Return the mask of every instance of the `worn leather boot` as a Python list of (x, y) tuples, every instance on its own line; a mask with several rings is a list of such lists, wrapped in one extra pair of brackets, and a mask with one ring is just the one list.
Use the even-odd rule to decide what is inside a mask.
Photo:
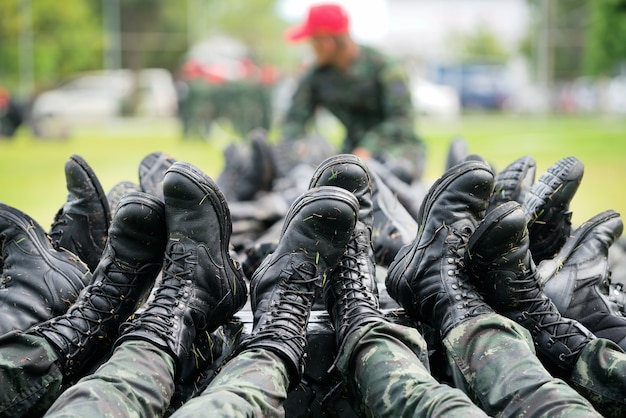
[(549, 371), (561, 378), (568, 378), (582, 348), (594, 337), (587, 329), (575, 320), (562, 317), (557, 308), (543, 292), (539, 284), (535, 266), (529, 250), (529, 237), (527, 227), (527, 218), (519, 203), (511, 201), (503, 204), (489, 212), (469, 240), (466, 256), (466, 263), (474, 281), (486, 300), (496, 311), (509, 317), (530, 331), (539, 357)]
[(162, 200), (164, 199), (163, 192), (163, 178), (166, 171), (176, 160), (176, 159), (169, 155), (158, 151), (146, 155), (140, 162), (138, 169), (139, 184), (142, 191), (153, 195)]
[(225, 198), (213, 180), (198, 168), (186, 162), (176, 162), (166, 172), (163, 183), (168, 240), (163, 264), (161, 281), (154, 291), (147, 306), (130, 321), (124, 324), (118, 344), (129, 339), (149, 341), (171, 354), (177, 363), (177, 374), (182, 370), (187, 359), (191, 357), (190, 349), (199, 331), (211, 332), (231, 318), (247, 301), (247, 288), (240, 265), (229, 256), (229, 242), (231, 231), (231, 220)]
[(527, 155), (515, 160), (496, 175), (494, 190), (489, 202), (488, 211), (503, 203), (510, 201), (515, 201), (523, 203), (527, 194), (535, 181), (536, 171), (536, 161), (531, 157)]
[(542, 261), (537, 268), (539, 281), (543, 288), (544, 292), (552, 301), (564, 317), (578, 319), (595, 312), (607, 312), (617, 315), (622, 315), (619, 305), (613, 301), (609, 299), (611, 291), (610, 287), (611, 283), (608, 261), (608, 254), (609, 248), (619, 237), (623, 231), (623, 224), (619, 214), (613, 210), (608, 210), (595, 216), (580, 226), (567, 239), (556, 257)]
[(332, 186), (324, 186), (306, 191), (292, 205), (286, 217), (277, 248), (272, 254), (266, 257), (251, 279), (251, 307), (254, 314), (254, 325), (250, 336), (240, 344), (240, 350), (258, 348), (271, 351), (280, 357), (286, 364), (291, 388), (298, 384), (303, 372), (307, 344), (306, 330), (312, 305), (324, 284), (344, 253), (354, 228), (359, 205), (355, 196), (343, 189)]
[(0, 335), (16, 330), (25, 330), (38, 323), (43, 322), (55, 316), (63, 314), (76, 299), (81, 290), (93, 281), (91, 273), (85, 264), (74, 254), (64, 250), (58, 251), (54, 249), (41, 225), (29, 216), (17, 209), (5, 204), (0, 203), (0, 318)]
[(98, 264), (106, 242), (108, 230), (111, 222), (111, 215), (107, 197), (97, 177), (92, 169), (83, 158), (77, 155), (73, 155), (66, 161), (65, 168), (66, 184), (68, 192), (66, 203), (59, 210), (55, 216), (49, 234), (53, 247), (58, 250), (62, 248), (72, 252), (85, 262), (89, 268), (93, 272)]
[(109, 230), (108, 240), (101, 260), (93, 274), (93, 283), (83, 289), (76, 301), (65, 314), (31, 328), (28, 332), (45, 337), (59, 354), (60, 364), (66, 380), (74, 378), (100, 360), (107, 352), (117, 337), (119, 325), (129, 317), (146, 298), (161, 268), (166, 241), (165, 216), (163, 203), (151, 195), (140, 192), (132, 192), (121, 199)]
[(359, 202), (359, 209), (356, 224), (345, 253), (340, 259), (338, 264), (326, 281), (323, 290), (324, 301), (334, 327), (338, 347), (353, 330), (369, 322), (381, 321), (383, 316), (379, 309), (377, 294), (378, 294), (372, 237), (373, 220), (372, 183), (368, 168), (359, 157), (349, 154), (341, 154), (325, 160), (317, 169), (311, 180), (311, 187), (328, 186), (337, 186), (353, 193)]
[(485, 212), (494, 184), (494, 174), (487, 164), (479, 161), (464, 161), (445, 172), (443, 176), (432, 185), (421, 207), (417, 221), (419, 228), (417, 235), (412, 243), (402, 248), (389, 267), (386, 282), (387, 291), (414, 319), (422, 321), (440, 331), (442, 338), (454, 327), (473, 317), (492, 311), (477, 293), (467, 279), (464, 264), (465, 246), (468, 238), (473, 232)]
[(554, 257), (572, 231), (571, 220), (572, 214), (569, 208), (571, 202), (582, 180), (584, 169), (583, 163), (576, 158), (571, 156), (562, 159), (553, 164), (545, 173), (541, 175), (536, 183), (532, 185), (524, 200), (523, 205), (528, 217), (528, 226), (530, 241), (530, 249), (533, 259), (537, 264), (543, 260)]
[(387, 268), (400, 249), (405, 245), (411, 243), (417, 233), (417, 223), (414, 219), (388, 187), (376, 173), (370, 171), (372, 183), (373, 225), (373, 238), (375, 259), (376, 263)]

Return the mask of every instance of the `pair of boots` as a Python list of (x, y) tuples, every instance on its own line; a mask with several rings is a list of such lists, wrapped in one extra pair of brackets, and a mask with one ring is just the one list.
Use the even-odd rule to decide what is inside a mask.
[[(26, 331), (45, 338), (58, 353), (60, 367), (64, 375), (64, 384), (70, 383), (99, 363), (111, 348), (127, 340), (146, 340), (168, 352), (175, 359), (177, 376), (193, 362), (192, 345), (200, 331), (210, 332), (223, 323), (243, 306), (247, 298), (246, 284), (239, 264), (230, 257), (228, 249), (231, 230), (230, 215), (225, 200), (214, 181), (189, 163), (175, 162), (166, 170), (162, 187), (164, 201), (150, 193), (132, 192), (123, 196), (117, 205), (103, 253), (93, 273), (93, 282), (84, 288), (75, 302), (65, 314), (55, 317)], [(159, 273), (161, 277), (148, 300), (148, 295)], [(147, 298), (147, 303), (129, 320)]]
[(0, 325), (0, 334), (27, 329), (32, 326), (64, 313), (73, 304), (81, 290), (93, 281), (92, 273), (98, 266), (106, 244), (111, 222), (111, 215), (122, 196), (132, 191), (142, 191), (163, 200), (162, 182), (164, 173), (175, 160), (163, 153), (155, 152), (146, 156), (139, 165), (139, 184), (133, 187), (113, 188), (119, 192), (112, 198), (105, 194), (101, 184), (94, 171), (80, 155), (71, 155), (64, 166), (67, 191), (67, 199), (56, 214), (48, 232), (35, 220), (15, 207), (0, 203), (0, 290), (0, 313), (3, 319)]
[(496, 311), (510, 317), (531, 331), (539, 355), (548, 370), (561, 377), (569, 376), (581, 350), (594, 336), (576, 321), (563, 317), (553, 303), (542, 292), (537, 275), (536, 267), (531, 255), (527, 213), (518, 202), (511, 200), (488, 209), (495, 183), (494, 172), (482, 161), (464, 161), (448, 170), (430, 189), (420, 210), (417, 221), (420, 227), (415, 240), (400, 251), (389, 268), (386, 284), (388, 292), (411, 316), (433, 326), (445, 336), (455, 327), (472, 318)]
[(254, 314), (254, 326), (250, 336), (240, 344), (239, 350), (261, 348), (272, 351), (286, 362), (291, 389), (299, 382), (303, 372), (307, 345), (306, 332), (310, 311), (316, 299), (322, 295), (335, 330), (337, 345), (341, 345), (348, 335), (365, 323), (383, 320), (378, 306), (372, 238), (373, 213), (371, 177), (367, 166), (354, 155), (343, 154), (326, 159), (316, 170), (311, 179), (309, 189), (293, 203), (285, 219), (278, 245), (261, 263), (251, 278), (251, 303)]

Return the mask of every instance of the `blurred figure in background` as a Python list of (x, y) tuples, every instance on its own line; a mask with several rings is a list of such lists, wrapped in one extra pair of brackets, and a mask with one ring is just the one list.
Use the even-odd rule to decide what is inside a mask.
[(0, 138), (12, 138), (17, 130), (25, 120), (25, 111), (22, 105), (13, 98), (7, 88), (0, 86)]
[(343, 142), (341, 152), (352, 153), (363, 158), (374, 158), (389, 165), (393, 172), (409, 183), (421, 177), (424, 163), (424, 145), (415, 132), (414, 111), (406, 72), (402, 65), (373, 48), (357, 44), (350, 35), (349, 17), (343, 8), (334, 4), (320, 4), (311, 7), (303, 24), (288, 29), (284, 37), (291, 42), (309, 40), (315, 56), (315, 62), (305, 73), (298, 85), (282, 124), (282, 135), (286, 140), (300, 139), (306, 137), (306, 125), (313, 118), (318, 107), (324, 107), (346, 127), (346, 136)]

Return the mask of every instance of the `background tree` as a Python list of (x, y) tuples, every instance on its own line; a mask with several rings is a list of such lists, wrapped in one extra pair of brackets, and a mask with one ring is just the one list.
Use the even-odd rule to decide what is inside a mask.
[(452, 33), (449, 38), (448, 43), (452, 49), (452, 54), (457, 59), (463, 62), (478, 62), (503, 63), (507, 60), (509, 55), (499, 39), (493, 31), (486, 23), (482, 23), (474, 28), (474, 30), (468, 33)]
[(591, 16), (590, 25), (587, 35), (587, 52), (585, 56), (585, 68), (590, 75), (611, 75), (623, 69), (626, 62), (626, 0), (596, 0), (590, 2)]
[(32, 73), (35, 91), (41, 88), (47, 87), (77, 71), (95, 68), (100, 65), (102, 47), (101, 22), (84, 0), (65, 0), (62, 8), (58, 2), (45, 0), (41, 1), (1, 0), (0, 6), (0, 78), (2, 83), (13, 90), (17, 90), (20, 80), (20, 36), (29, 37), (32, 51), (22, 50), (21, 54), (30, 54), (29, 60), (32, 64)]

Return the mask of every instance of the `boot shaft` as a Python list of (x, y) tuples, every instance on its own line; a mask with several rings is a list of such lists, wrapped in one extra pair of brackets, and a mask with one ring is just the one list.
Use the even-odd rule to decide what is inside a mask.
[(540, 281), (543, 285), (544, 291), (550, 298), (564, 316), (572, 318), (580, 318), (593, 312), (602, 311), (620, 315), (620, 308), (614, 301), (610, 300), (611, 284), (608, 257), (609, 248), (619, 237), (623, 230), (623, 224), (618, 213), (612, 210), (608, 210), (597, 215), (585, 222), (570, 235), (556, 257), (541, 262), (537, 268)]
[(4, 320), (0, 323), (0, 335), (15, 330), (25, 330), (36, 324), (43, 322), (55, 316), (63, 314), (76, 299), (81, 290), (92, 282), (92, 274), (84, 263), (74, 254), (64, 250), (58, 251), (53, 248), (42, 227), (32, 218), (16, 208), (0, 203), (0, 262), (1, 266), (0, 285), (0, 314)]
[(162, 267), (162, 278), (144, 310), (122, 326), (123, 332), (117, 343), (118, 345), (127, 340), (146, 340), (170, 353), (177, 364), (177, 373), (184, 368), (187, 361), (193, 361), (191, 349), (198, 332), (211, 332), (221, 325), (243, 306), (247, 299), (247, 289), (241, 268), (237, 262), (231, 258), (228, 250), (231, 228), (230, 214), (223, 195), (213, 180), (196, 167), (187, 163), (175, 162), (165, 174), (163, 184), (168, 241)]
[(76, 377), (109, 350), (113, 341), (117, 338), (119, 325), (131, 315), (146, 298), (160, 269), (166, 240), (165, 229), (165, 217), (163, 203), (147, 194), (136, 192), (127, 195), (121, 200), (112, 222), (107, 243), (102, 257), (93, 275), (94, 282), (83, 289), (76, 301), (66, 313), (34, 327), (29, 332), (42, 336), (47, 339), (58, 352), (62, 363), (62, 370), (67, 379)]
[(466, 241), (470, 234), (474, 231), (486, 208), (493, 188), (494, 176), (492, 171), (485, 163), (478, 161), (466, 161), (450, 169), (436, 182), (432, 185), (424, 200), (417, 219), (419, 227), (417, 235), (412, 243), (402, 248), (396, 256), (389, 268), (385, 286), (390, 294), (413, 318), (429, 323), (444, 334), (457, 324), (473, 316), (490, 311), (478, 296), (466, 279), (463, 262)]
[(307, 191), (293, 203), (285, 219), (279, 242), (274, 252), (265, 258), (251, 279), (251, 306), (254, 313), (254, 328), (250, 337), (241, 344), (240, 350), (258, 347), (272, 351), (284, 360), (288, 368), (292, 387), (299, 382), (303, 370), (306, 345), (306, 329), (311, 308), (322, 287), (343, 254), (354, 229), (359, 205), (354, 195), (341, 188), (330, 186), (321, 186)]

